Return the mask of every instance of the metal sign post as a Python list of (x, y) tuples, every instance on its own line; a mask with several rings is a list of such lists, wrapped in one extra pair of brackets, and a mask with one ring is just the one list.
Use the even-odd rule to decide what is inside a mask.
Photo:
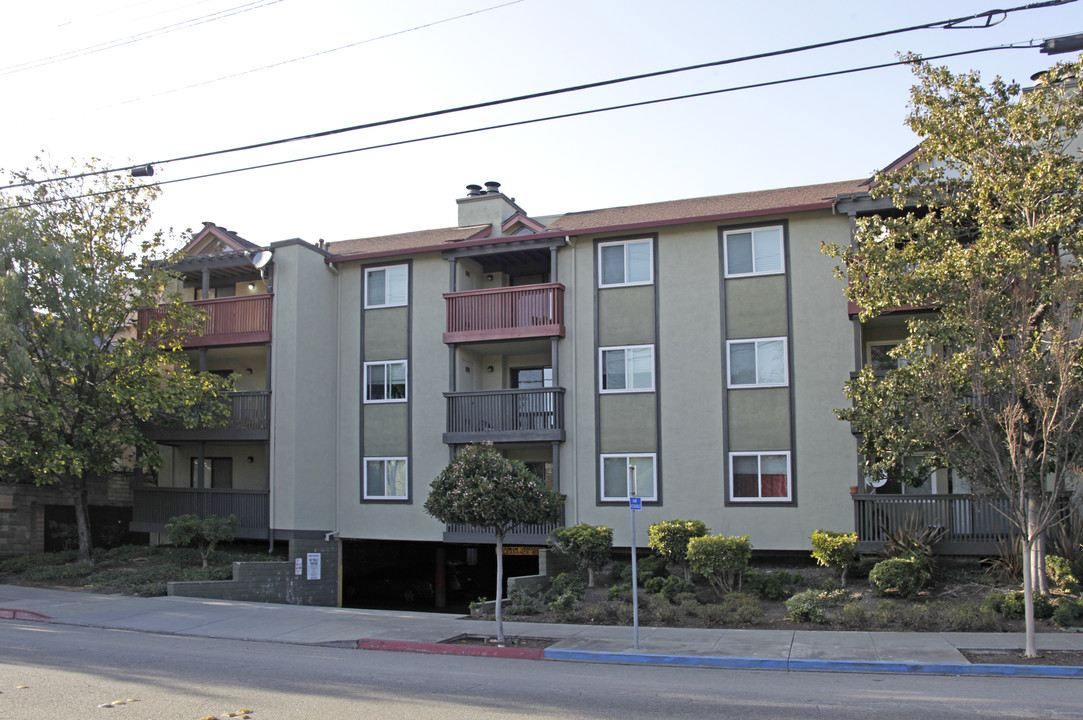
[(637, 497), (636, 470), (634, 465), (628, 464), (628, 489), (631, 525), (631, 543), (632, 592), (634, 639), (634, 649), (639, 650), (639, 624), (638, 601), (638, 579), (635, 522), (635, 512), (642, 508), (642, 499)]

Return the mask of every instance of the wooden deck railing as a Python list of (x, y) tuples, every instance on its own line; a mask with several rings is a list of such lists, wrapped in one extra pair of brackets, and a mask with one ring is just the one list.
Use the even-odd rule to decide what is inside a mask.
[(443, 442), (455, 444), (487, 440), (494, 441), (564, 441), (564, 388), (538, 388), (444, 393), (447, 400), (447, 429)]
[(1007, 510), (1007, 501), (980, 499), (970, 495), (852, 495), (854, 506), (855, 528), (858, 534), (859, 549), (869, 551), (878, 549), (888, 533), (894, 533), (903, 528), (921, 529), (927, 527), (943, 528), (944, 534), (936, 549), (942, 554), (996, 554), (996, 545), (1012, 534), (1011, 525), (999, 510)]
[[(193, 336), (185, 340), (184, 345), (190, 347), (252, 343), (265, 343), (271, 340), (273, 294), (266, 294), (193, 301), (188, 304), (205, 310), (204, 321)], [(138, 311), (138, 329), (140, 339), (144, 336), (149, 325), (162, 317), (164, 310), (160, 308), (145, 308)]]
[(244, 538), (259, 538), (267, 536), (269, 524), (269, 490), (164, 488), (159, 487), (144, 487), (134, 489), (133, 517), (130, 529), (140, 532), (161, 532), (171, 518), (186, 514), (194, 514), (202, 518), (213, 516), (227, 517), (234, 514), (238, 519), (239, 526), (236, 536)]
[(270, 409), (271, 393), (267, 391), (231, 392), (227, 398), (230, 405), (230, 415), (226, 424), (219, 427), (205, 427), (187, 428), (179, 421), (158, 423), (147, 428), (147, 433), (152, 439), (161, 440), (194, 441), (199, 440), (269, 440), (270, 424)]
[(565, 333), (564, 322), (564, 286), (559, 283), (543, 284), (460, 292), (443, 294), (446, 300), (447, 324), (443, 338), (445, 343), (474, 342), (478, 341), (538, 337), (563, 337)]

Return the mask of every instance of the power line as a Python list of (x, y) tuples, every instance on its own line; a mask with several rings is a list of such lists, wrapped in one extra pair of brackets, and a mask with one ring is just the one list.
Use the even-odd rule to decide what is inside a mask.
[(275, 146), (288, 143), (314, 139), (350, 132), (502, 105), (674, 74), (785, 55), (919, 30), (936, 28), (957, 29), (964, 23), (981, 18), (987, 18), (985, 28), (1001, 22), (1009, 13), (1069, 4), (1077, 0), (1047, 0), (1006, 9), (995, 9), (966, 16), (844, 38), (687, 66), (583, 84), (405, 116), (274, 140), (125, 166), (111, 169), (25, 182), (6, 186), (12, 188), (75, 179), (103, 174), (125, 172), (151, 165), (162, 165)]
[(373, 37), (322, 51), (266, 65), (176, 88), (157, 93), (112, 104), (104, 107), (118, 107), (145, 100), (164, 96), (220, 82), (314, 58), (377, 41), (420, 30), (524, 2), (526, 0), (513, 0), (501, 4), (458, 15)]
[[(1030, 49), (1036, 47), (1031, 40), (1025, 43), (993, 46), (923, 57), (918, 60), (909, 59), (769, 81), (616, 105), (491, 125), (464, 130), (449, 132), (355, 148), (207, 173), (180, 178), (149, 183), (132, 188), (111, 189), (71, 196), (65, 199), (76, 199), (100, 196), (129, 191), (145, 187), (155, 187), (310, 161), (411, 144), (533, 124), (561, 119), (565, 119), (645, 106), (799, 82), (912, 64), (919, 61), (937, 60), (999, 50)], [(32, 202), (2, 207), (0, 211), (30, 207), (58, 201)], [(82, 176), (69, 176), (74, 179)]]
[(6, 67), (0, 69), (0, 76), (14, 74), (28, 70), (77, 58), (134, 43), (147, 39), (179, 30), (211, 22), (279, 3), (284, 0), (255, 0), (246, 4), (143, 32), (124, 38), (119, 38), (83, 48), (54, 55)]

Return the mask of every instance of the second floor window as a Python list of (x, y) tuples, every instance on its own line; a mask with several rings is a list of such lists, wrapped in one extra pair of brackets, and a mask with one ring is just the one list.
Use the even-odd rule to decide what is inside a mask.
[(405, 402), (407, 398), (407, 362), (402, 360), (365, 363), (365, 402)]
[(766, 338), (762, 339), (734, 340), (727, 342), (729, 354), (729, 387), (757, 387), (786, 386), (788, 381), (787, 344), (785, 338)]
[(785, 265), (783, 253), (783, 236), (781, 227), (767, 227), (737, 231), (724, 232), (725, 257), (725, 275), (728, 277), (754, 275), (779, 274), (785, 272)]
[(373, 268), (365, 270), (365, 308), (399, 306), (406, 306), (408, 299), (408, 269), (406, 265), (398, 265), (389, 267)]
[(654, 390), (654, 366), (652, 345), (600, 348), (600, 388), (602, 392), (648, 392)]

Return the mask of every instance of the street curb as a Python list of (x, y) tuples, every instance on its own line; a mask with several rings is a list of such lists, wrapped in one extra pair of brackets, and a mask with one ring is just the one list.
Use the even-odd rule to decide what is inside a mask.
[(16, 609), (0, 608), (0, 619), (13, 619), (39, 621), (51, 620), (51, 617), (35, 612)]
[(506, 659), (522, 659), (539, 660), (544, 658), (543, 649), (538, 648), (491, 647), (485, 646), (463, 645), (453, 645), (441, 643), (371, 639), (359, 639), (356, 647), (361, 650), (377, 650), (434, 654), (505, 658)]
[(958, 675), (979, 676), (1009, 676), (1083, 678), (1083, 667), (1019, 665), (945, 663), (919, 663), (870, 661), (779, 659), (674, 655), (600, 651), (545, 649), (544, 659), (602, 663), (724, 668), (869, 673)]

